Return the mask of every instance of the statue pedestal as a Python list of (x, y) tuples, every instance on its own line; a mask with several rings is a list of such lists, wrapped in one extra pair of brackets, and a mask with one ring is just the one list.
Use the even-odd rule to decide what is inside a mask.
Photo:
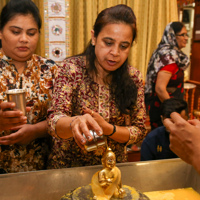
[[(94, 195), (91, 188), (91, 184), (81, 187), (78, 188), (72, 191), (71, 191), (63, 196), (62, 197), (60, 200), (93, 200), (93, 197)], [(123, 198), (123, 200), (146, 200), (150, 200), (147, 196), (134, 189), (134, 188), (129, 186), (123, 185), (123, 187), (122, 187), (126, 192), (126, 197)], [(111, 200), (122, 200), (122, 199), (112, 197)]]

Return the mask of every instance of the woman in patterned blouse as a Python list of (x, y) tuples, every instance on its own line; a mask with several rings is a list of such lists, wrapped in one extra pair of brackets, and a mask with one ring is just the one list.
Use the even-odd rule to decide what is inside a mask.
[[(45, 59), (37, 55), (33, 54), (36, 48), (38, 42), (41, 25), (41, 21), (38, 8), (36, 6), (31, 0), (22, 0), (18, 1), (14, 0), (10, 0), (9, 2), (2, 10), (0, 18), (0, 36), (2, 47), (0, 50), (0, 97), (1, 101), (0, 106), (0, 173), (28, 171), (44, 169), (48, 151), (47, 138), (48, 135), (46, 118), (49, 101), (53, 84), (54, 77), (57, 67), (53, 61)], [(15, 107), (15, 103), (6, 102), (6, 90), (15, 88), (16, 89), (25, 89), (26, 91), (27, 111), (29, 111), (28, 115), (24, 116), (22, 112), (18, 110), (9, 111)], [(28, 120), (30, 124), (26, 124)]]
[(48, 168), (53, 168), (72, 167), (101, 164), (101, 158), (107, 147), (102, 147), (88, 153), (84, 147), (86, 140), (91, 141), (93, 138), (89, 130), (94, 130), (97, 134), (106, 136), (108, 145), (116, 155), (117, 162), (123, 162), (127, 161), (126, 146), (132, 143), (137, 143), (146, 136), (145, 121), (144, 92), (141, 74), (137, 69), (128, 65), (128, 55), (133, 42), (136, 36), (136, 18), (131, 8), (125, 5), (119, 5), (103, 10), (98, 16), (95, 23), (94, 28), (91, 32), (92, 37), (91, 41), (83, 54), (71, 57), (64, 60), (62, 67), (60, 67), (55, 83), (55, 87), (52, 99), (52, 105), (48, 112), (48, 121), (54, 140), (52, 151), (49, 158)]

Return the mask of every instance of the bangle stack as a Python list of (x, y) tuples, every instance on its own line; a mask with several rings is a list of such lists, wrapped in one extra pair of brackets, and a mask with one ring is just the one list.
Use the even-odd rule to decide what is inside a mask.
[(106, 135), (110, 137), (111, 136), (116, 132), (116, 127), (117, 126), (113, 125), (113, 131), (110, 135)]

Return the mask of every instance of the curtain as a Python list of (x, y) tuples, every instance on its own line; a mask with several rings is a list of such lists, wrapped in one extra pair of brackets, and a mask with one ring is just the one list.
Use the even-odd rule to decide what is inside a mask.
[(110, 1), (104, 0), (86, 0), (88, 1), (82, 0), (70, 0), (69, 2), (70, 16), (70, 55), (74, 55), (83, 52), (83, 51), (88, 44), (91, 38), (91, 31), (95, 22), (97, 16), (100, 11), (108, 7), (116, 5), (122, 3), (126, 4), (126, 0), (108, 0)]
[(42, 21), (42, 26), (40, 32), (40, 36), (36, 51), (36, 54), (40, 55), (44, 57), (45, 55), (45, 41), (44, 37), (45, 39), (44, 32), (44, 11), (43, 0), (42, 1), (40, 0), (32, 0), (36, 5), (39, 9)]
[(177, 1), (175, 0), (133, 0), (128, 0), (127, 5), (131, 7), (136, 15), (137, 21), (137, 27), (138, 31), (137, 34), (137, 38), (131, 50), (129, 58), (130, 63), (142, 72), (142, 73), (145, 78), (149, 60), (153, 52), (156, 48), (162, 37), (165, 28), (168, 23), (172, 21), (178, 21), (178, 16)]
[(70, 23), (70, 50), (69, 48), (70, 55), (74, 55), (82, 52), (87, 45), (91, 37), (91, 30), (97, 15), (97, 0), (86, 0), (88, 1), (82, 0), (70, 0), (69, 3), (69, 9), (70, 17), (69, 15)]
[(0, 10), (2, 10), (2, 9), (9, 0), (0, 0)]

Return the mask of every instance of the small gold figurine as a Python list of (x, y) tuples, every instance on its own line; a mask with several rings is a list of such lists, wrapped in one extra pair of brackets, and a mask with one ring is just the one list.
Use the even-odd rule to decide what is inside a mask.
[(109, 148), (108, 147), (102, 159), (102, 164), (104, 168), (101, 170), (95, 173), (92, 178), (91, 185), (94, 195), (93, 199), (96, 200), (110, 200), (112, 196), (113, 197), (118, 198), (123, 198), (126, 196), (126, 192), (125, 191), (122, 187), (121, 176), (121, 171), (115, 166), (116, 164), (116, 158), (114, 152)]

